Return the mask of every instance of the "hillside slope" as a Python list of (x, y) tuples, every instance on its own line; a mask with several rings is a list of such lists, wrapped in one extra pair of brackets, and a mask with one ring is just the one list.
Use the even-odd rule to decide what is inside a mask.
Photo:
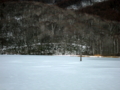
[[(116, 22), (106, 21), (96, 16), (88, 15), (89, 14), (76, 13), (70, 10), (65, 10), (60, 8), (56, 6), (48, 5), (39, 2), (8, 2), (4, 3), (0, 3), (0, 33), (1, 53), (5, 53), (32, 54), (55, 54), (59, 52), (63, 54), (79, 54), (80, 51), (83, 51), (84, 54), (91, 54), (112, 55), (119, 55), (120, 53), (120, 46), (119, 48), (120, 42), (119, 43), (120, 37), (120, 27), (120, 23)], [(81, 45), (85, 46), (83, 47), (79, 46)], [(83, 48), (85, 48), (84, 52)]]

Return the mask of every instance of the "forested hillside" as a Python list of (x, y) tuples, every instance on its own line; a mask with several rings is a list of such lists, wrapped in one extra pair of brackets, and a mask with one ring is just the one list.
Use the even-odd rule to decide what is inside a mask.
[(0, 3), (0, 48), (0, 53), (3, 54), (7, 53), (8, 54), (78, 54), (83, 51), (83, 54), (88, 54), (93, 55), (97, 54), (104, 55), (120, 55), (120, 23), (116, 21), (108, 21), (99, 17), (94, 15), (94, 16), (83, 13), (76, 12), (69, 10), (62, 9), (57, 6), (50, 5), (44, 4), (40, 2), (28, 2), (24, 1), (26, 2), (8, 2)]

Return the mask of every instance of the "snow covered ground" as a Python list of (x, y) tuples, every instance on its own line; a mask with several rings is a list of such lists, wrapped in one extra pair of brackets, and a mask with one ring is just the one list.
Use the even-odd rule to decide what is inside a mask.
[(120, 58), (107, 58), (87, 57), (83, 57), (83, 61), (81, 62), (79, 61), (79, 57), (61, 56), (41, 56), (17, 55), (0, 55), (0, 90), (120, 90)]

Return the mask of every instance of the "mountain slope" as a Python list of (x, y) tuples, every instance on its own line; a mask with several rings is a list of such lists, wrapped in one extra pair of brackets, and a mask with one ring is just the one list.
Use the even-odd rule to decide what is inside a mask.
[[(120, 47), (119, 46), (120, 44), (119, 39), (120, 41), (119, 35), (120, 37), (120, 26), (119, 28), (120, 23), (116, 22), (106, 21), (96, 16), (88, 15), (89, 14), (76, 13), (70, 10), (65, 10), (53, 5), (48, 5), (38, 2), (8, 2), (4, 3), (0, 3), (0, 41), (1, 53), (15, 53), (24, 54), (55, 54), (59, 52), (63, 54), (77, 54), (84, 49), (84, 54), (91, 54), (112, 55), (119, 55), (120, 51)], [(83, 47), (79, 46), (81, 45), (85, 46)]]

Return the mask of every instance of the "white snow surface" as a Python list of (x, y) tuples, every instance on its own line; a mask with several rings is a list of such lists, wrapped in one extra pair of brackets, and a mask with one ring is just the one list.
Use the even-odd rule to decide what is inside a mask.
[(87, 57), (83, 57), (83, 61), (81, 62), (79, 61), (79, 57), (61, 56), (48, 56), (30, 55), (32, 56), (26, 55), (0, 55), (0, 90), (120, 90), (120, 58), (107, 58)]

